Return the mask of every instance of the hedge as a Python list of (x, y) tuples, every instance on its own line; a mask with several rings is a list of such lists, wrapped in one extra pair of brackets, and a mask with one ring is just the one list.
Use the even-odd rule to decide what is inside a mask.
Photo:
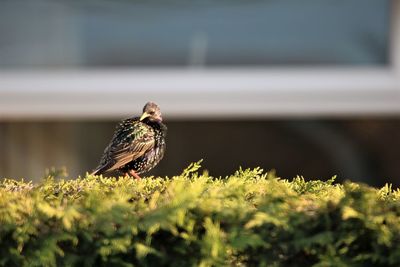
[(59, 179), (52, 173), (39, 184), (5, 179), (0, 185), (0, 266), (7, 266), (330, 266), (400, 266), (400, 191), (392, 189), (390, 185), (377, 189), (354, 183), (335, 184), (334, 179), (326, 181), (306, 181), (300, 176), (290, 181), (275, 177), (274, 172), (264, 173), (260, 168), (239, 170), (229, 177), (212, 177), (206, 172), (199, 174), (199, 162), (191, 165), (179, 176), (160, 178), (151, 177), (137, 181), (126, 177), (110, 178), (99, 176), (89, 176), (73, 180)]

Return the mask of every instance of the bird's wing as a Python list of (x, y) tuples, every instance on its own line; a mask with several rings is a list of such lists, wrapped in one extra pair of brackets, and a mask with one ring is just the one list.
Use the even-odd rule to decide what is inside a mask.
[(99, 167), (96, 169), (95, 173), (98, 173), (101, 169), (101, 173), (115, 170), (136, 159), (143, 155), (147, 151), (154, 147), (155, 143), (154, 136), (154, 130), (147, 125), (141, 122), (129, 119), (120, 123), (108, 147), (105, 149), (104, 154)]

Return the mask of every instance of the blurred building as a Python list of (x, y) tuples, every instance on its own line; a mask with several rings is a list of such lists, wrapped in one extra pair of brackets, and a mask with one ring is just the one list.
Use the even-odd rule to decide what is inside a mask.
[(25, 177), (37, 179), (43, 175), (45, 168), (66, 166), (71, 176), (82, 174), (96, 166), (102, 152), (112, 135), (116, 122), (123, 118), (139, 114), (143, 105), (150, 99), (159, 103), (169, 127), (167, 158), (151, 173), (171, 176), (178, 173), (191, 162), (204, 158), (203, 166), (216, 176), (229, 174), (239, 167), (260, 167), (277, 170), (278, 175), (288, 178), (298, 174), (311, 178), (327, 179), (336, 174), (341, 179), (351, 179), (379, 186), (389, 181), (400, 186), (400, 171), (396, 161), (400, 143), (400, 5), (394, 0), (369, 0), (193, 1), (141, 1), (131, 0), (67, 1), (63, 0), (0, 1), (0, 152), (0, 177)]

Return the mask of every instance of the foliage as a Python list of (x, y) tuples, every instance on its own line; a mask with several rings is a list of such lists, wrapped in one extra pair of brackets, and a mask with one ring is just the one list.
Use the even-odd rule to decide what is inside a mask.
[(301, 176), (289, 181), (275, 177), (273, 173), (264, 173), (260, 168), (240, 170), (230, 177), (216, 178), (198, 172), (199, 162), (189, 166), (180, 176), (161, 178), (151, 177), (137, 181), (126, 177), (112, 178), (93, 176), (71, 180), (58, 179), (51, 173), (38, 185), (23, 181), (5, 180), (0, 185), (0, 266), (7, 266), (317, 266), (400, 266), (400, 191), (387, 186), (377, 189), (356, 183), (335, 184), (333, 179), (326, 181), (305, 181)]

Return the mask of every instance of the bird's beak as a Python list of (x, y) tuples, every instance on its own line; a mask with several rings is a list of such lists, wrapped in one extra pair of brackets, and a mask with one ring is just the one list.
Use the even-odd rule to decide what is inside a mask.
[(146, 118), (150, 116), (150, 114), (149, 114), (145, 112), (144, 112), (140, 118), (140, 121), (142, 121)]

